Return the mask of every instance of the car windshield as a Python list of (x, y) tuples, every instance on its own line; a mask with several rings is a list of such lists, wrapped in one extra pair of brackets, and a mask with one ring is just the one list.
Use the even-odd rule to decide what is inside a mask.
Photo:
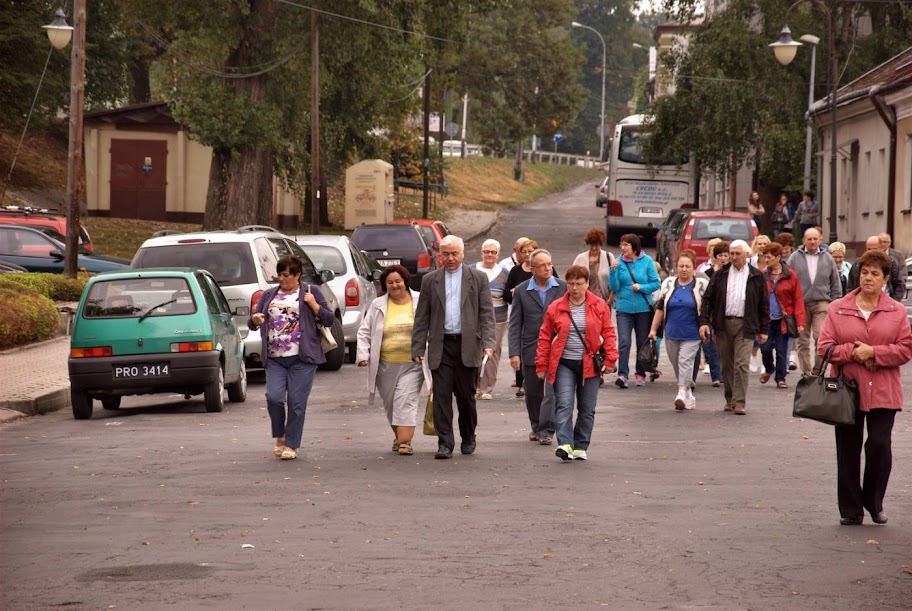
[(395, 227), (374, 227), (365, 226), (357, 228), (352, 237), (352, 241), (358, 248), (366, 251), (389, 250), (424, 251), (426, 247), (420, 237), (411, 226)]
[(737, 218), (704, 218), (696, 220), (694, 226), (692, 234), (692, 239), (697, 240), (708, 240), (715, 237), (718, 237), (729, 241), (737, 239), (741, 239), (750, 242), (754, 237), (750, 220)]
[(180, 277), (145, 277), (137, 278), (116, 279), (94, 282), (88, 292), (82, 314), (86, 318), (136, 318), (148, 314), (148, 318), (154, 317), (191, 314), (196, 312), (197, 307), (186, 278)]
[(347, 272), (347, 266), (345, 260), (340, 251), (336, 248), (331, 246), (302, 244), (301, 246), (310, 258), (318, 270), (332, 270), (336, 276), (344, 276)]
[(258, 280), (251, 256), (248, 242), (224, 242), (218, 243), (209, 242), (205, 243), (181, 244), (141, 248), (132, 264), (133, 268), (184, 267), (196, 267), (209, 271), (220, 286), (230, 286), (256, 283)]

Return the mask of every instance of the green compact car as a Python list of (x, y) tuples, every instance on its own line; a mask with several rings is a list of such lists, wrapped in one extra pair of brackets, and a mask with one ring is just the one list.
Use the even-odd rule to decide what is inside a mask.
[(122, 396), (161, 393), (180, 393), (188, 397), (203, 394), (207, 412), (223, 411), (223, 390), (227, 387), (229, 401), (245, 402), (247, 385), (243, 343), (233, 322), (228, 302), (212, 276), (206, 270), (186, 268), (132, 270), (104, 273), (90, 279), (82, 295), (74, 322), (68, 364), (73, 415), (77, 419), (91, 419), (94, 399), (99, 399), (104, 409), (119, 409)]

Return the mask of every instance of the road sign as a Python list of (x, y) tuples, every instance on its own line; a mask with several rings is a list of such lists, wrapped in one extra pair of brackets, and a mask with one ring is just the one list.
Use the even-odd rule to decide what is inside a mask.
[(562, 141), (563, 137), (563, 135), (559, 132), (554, 134), (553, 139), (554, 143), (556, 144)]
[(458, 125), (454, 122), (448, 122), (445, 128), (445, 131), (450, 138), (454, 138), (458, 131)]

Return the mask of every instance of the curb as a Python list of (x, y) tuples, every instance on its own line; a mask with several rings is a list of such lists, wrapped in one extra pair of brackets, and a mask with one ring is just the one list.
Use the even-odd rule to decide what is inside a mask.
[(60, 335), (56, 337), (48, 340), (23, 345), (1, 351), (0, 352), (0, 356), (12, 354), (38, 348), (58, 342), (69, 342), (70, 338), (65, 335)]
[[(70, 405), (70, 397), (69, 388), (63, 388), (47, 392), (28, 399), (0, 401), (0, 422), (4, 422), (22, 417), (45, 414), (50, 412), (62, 410)], [(5, 412), (16, 412), (10, 415)]]

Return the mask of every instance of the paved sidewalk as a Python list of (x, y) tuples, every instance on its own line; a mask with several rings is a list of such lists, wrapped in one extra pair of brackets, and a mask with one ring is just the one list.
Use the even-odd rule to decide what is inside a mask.
[[(41, 414), (66, 408), (70, 405), (67, 363), (69, 348), (69, 338), (62, 336), (55, 339), (0, 353), (0, 423), (8, 422), (29, 415)], [(467, 210), (450, 210), (447, 225), (452, 232), (467, 241), (486, 233), (493, 227), (497, 220), (497, 212)], [(474, 260), (471, 254), (467, 259)]]

